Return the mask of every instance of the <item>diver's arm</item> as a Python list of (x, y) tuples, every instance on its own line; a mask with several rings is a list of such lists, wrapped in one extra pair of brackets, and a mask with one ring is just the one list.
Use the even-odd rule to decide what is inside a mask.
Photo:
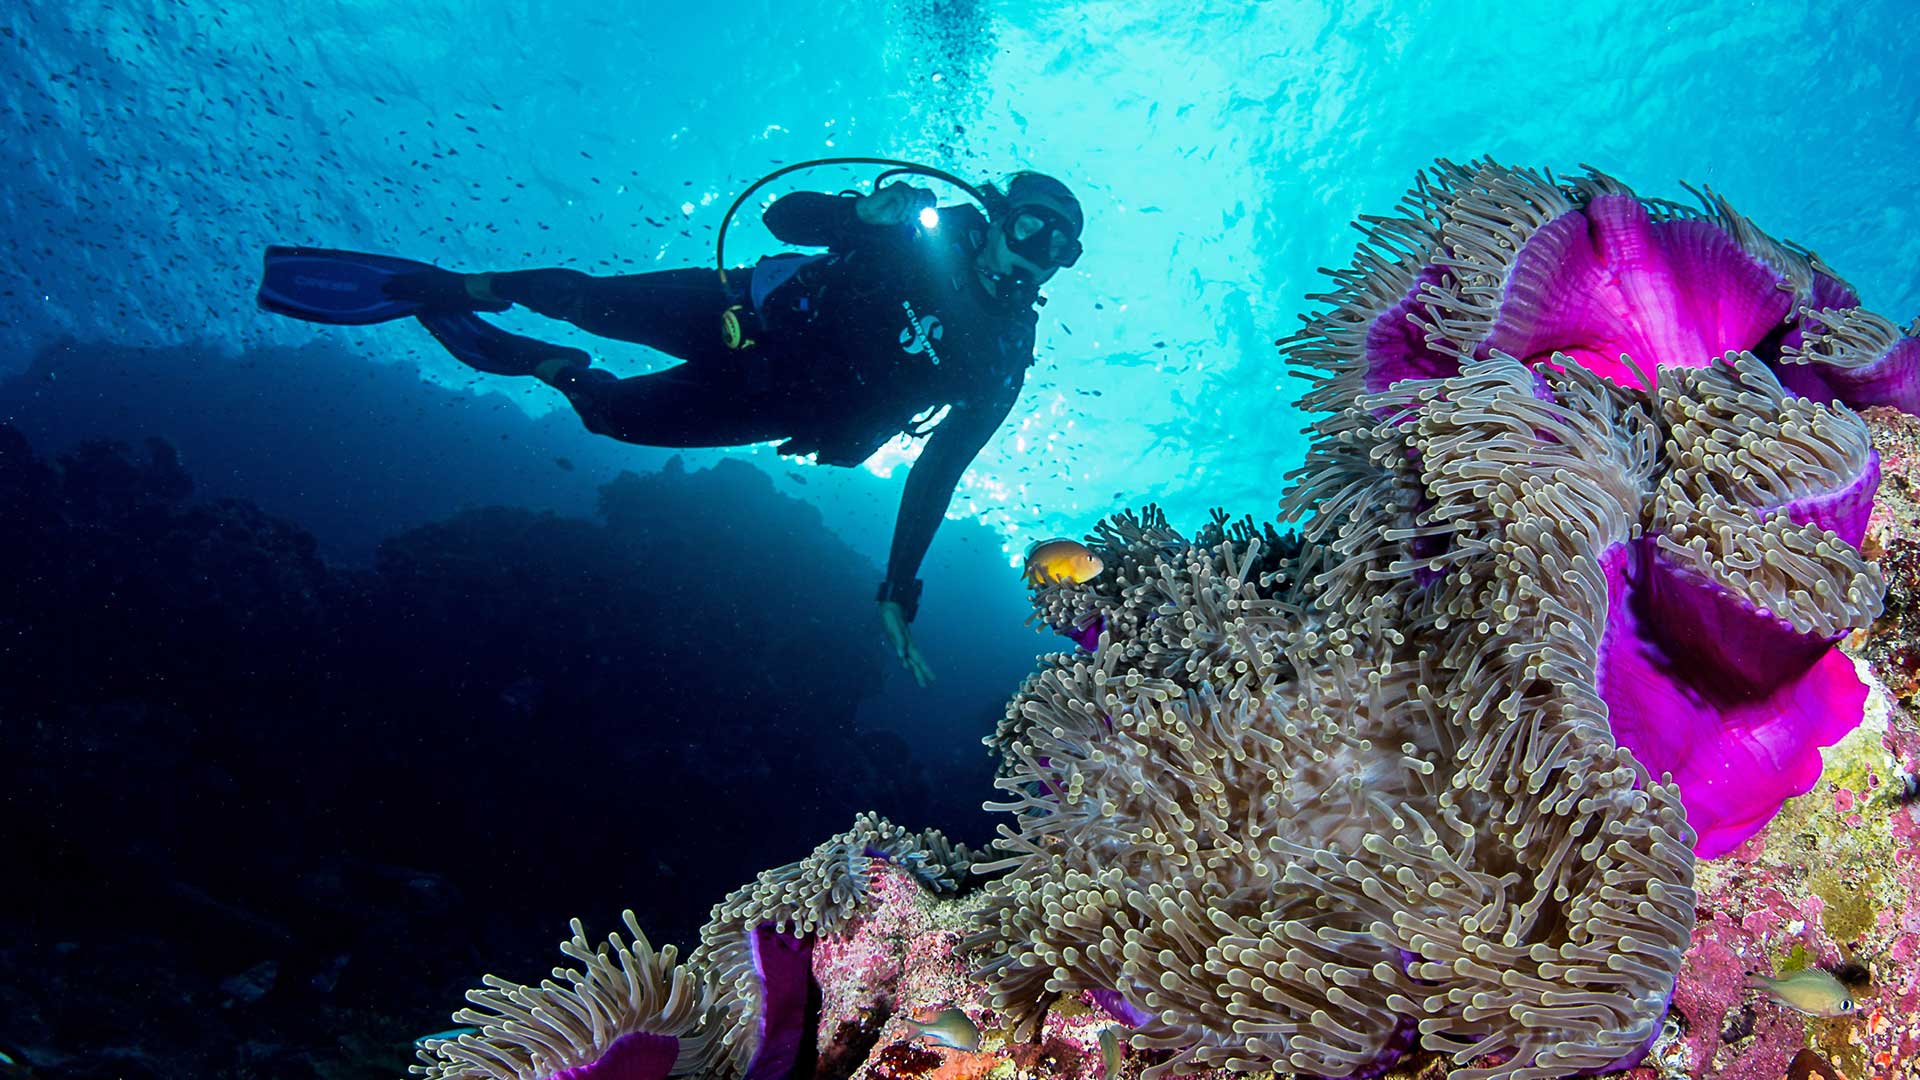
[(854, 207), (859, 196), (836, 196), (813, 192), (793, 192), (778, 199), (764, 211), (763, 219), (770, 232), (783, 243), (799, 246), (837, 246), (861, 224)]
[(779, 241), (798, 246), (824, 246), (841, 249), (858, 237), (898, 233), (921, 209), (934, 205), (932, 192), (903, 183), (893, 183), (870, 195), (833, 196), (810, 192), (795, 192), (777, 199), (763, 214), (764, 223)]
[(881, 598), (900, 603), (909, 622), (916, 613), (919, 585), (915, 575), (948, 508), (960, 478), (1007, 416), (1019, 391), (1016, 383), (1011, 394), (1002, 393), (995, 400), (976, 406), (957, 406), (934, 428), (907, 478), (897, 519)]

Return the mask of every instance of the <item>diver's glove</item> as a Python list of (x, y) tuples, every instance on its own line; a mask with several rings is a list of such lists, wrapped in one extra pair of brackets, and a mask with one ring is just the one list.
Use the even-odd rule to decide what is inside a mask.
[(922, 210), (933, 208), (937, 200), (932, 191), (902, 182), (894, 182), (869, 195), (860, 197), (854, 203), (855, 214), (862, 223), (875, 226), (890, 226), (904, 224), (914, 219)]
[(890, 646), (919, 686), (926, 687), (934, 678), (934, 674), (918, 648), (912, 641), (908, 623), (908, 614), (898, 601), (882, 599), (879, 604), (880, 615)]
[(489, 288), (490, 274), (463, 274), (435, 267), (415, 272), (396, 275), (384, 282), (383, 291), (391, 299), (416, 301), (429, 310), (504, 312), (513, 305), (493, 295)]

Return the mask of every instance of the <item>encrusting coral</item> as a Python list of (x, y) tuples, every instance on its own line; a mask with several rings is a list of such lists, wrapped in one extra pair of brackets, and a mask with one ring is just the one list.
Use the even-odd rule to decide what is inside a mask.
[[(1537, 1080), (1631, 1067), (1659, 1037), (1695, 927), (1695, 861), (1735, 850), (1820, 775), (1820, 752), (1859, 723), (1865, 688), (1832, 644), (1878, 615), (1883, 583), (1861, 546), (1881, 466), (1855, 405), (1920, 405), (1920, 344), (1873, 314), (1811, 253), (1768, 237), (1709, 192), (1698, 210), (1636, 197), (1616, 180), (1442, 163), (1418, 181), (1397, 217), (1364, 219), (1368, 240), (1283, 353), (1309, 377), (1313, 443), (1281, 506), (1298, 535), (1220, 514), (1190, 541), (1153, 508), (1104, 520), (1087, 540), (1107, 570), (1090, 581), (1040, 586), (1036, 615), (1081, 647), (1042, 659), (990, 741), (1002, 754), (1003, 822), (965, 943), (1001, 1023), (1016, 1037), (1041, 1030), (1061, 997), (1082, 993), (1122, 1024), (1150, 1079), (1208, 1068), (1369, 1079), (1418, 1050), (1449, 1056), (1465, 1078)], [(673, 1060), (646, 1073), (572, 1071), (578, 1047), (655, 1029), (575, 1005), (585, 991), (492, 982), (474, 1001), (506, 1017), (475, 1036), (508, 1070), (428, 1074), (523, 1077), (534, 1048), (571, 1080), (702, 1072), (760, 1080), (785, 1074), (803, 1042), (810, 946), (859, 910), (876, 856), (945, 891), (972, 856), (863, 816), (854, 831), (729, 896), (686, 965), (699, 979), (698, 1022), (674, 1012)], [(616, 939), (571, 987), (640, 955)], [(656, 984), (646, 1002), (685, 1001)]]

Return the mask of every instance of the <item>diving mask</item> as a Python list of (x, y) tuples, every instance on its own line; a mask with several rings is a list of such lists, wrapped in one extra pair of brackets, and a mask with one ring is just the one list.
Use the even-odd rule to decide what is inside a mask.
[(1076, 263), (1083, 250), (1070, 219), (1051, 207), (1039, 204), (1031, 204), (1013, 208), (1004, 230), (1008, 250), (1039, 266), (1070, 267)]

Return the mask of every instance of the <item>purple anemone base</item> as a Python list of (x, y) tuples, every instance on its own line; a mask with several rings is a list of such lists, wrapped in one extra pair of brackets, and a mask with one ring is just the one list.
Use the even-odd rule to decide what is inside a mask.
[(616, 1038), (595, 1061), (556, 1072), (549, 1080), (665, 1080), (677, 1057), (679, 1040), (672, 1036), (640, 1032), (631, 1032)]
[(1420, 1035), (1418, 1022), (1414, 1018), (1402, 1016), (1382, 1049), (1371, 1064), (1343, 1077), (1334, 1078), (1322, 1077), (1316, 1080), (1376, 1080), (1394, 1068), (1399, 1062), (1418, 1047)]
[[(1458, 374), (1463, 357), (1511, 356), (1529, 364), (1578, 365), (1618, 384), (1641, 388), (1658, 368), (1711, 366), (1730, 353), (1750, 352), (1767, 363), (1786, 390), (1826, 403), (1893, 406), (1920, 413), (1920, 338), (1902, 334), (1872, 357), (1833, 364), (1806, 351), (1810, 338), (1829, 330), (1819, 315), (1858, 307), (1858, 294), (1815, 264), (1795, 278), (1780, 265), (1781, 253), (1744, 245), (1719, 218), (1659, 217), (1635, 196), (1604, 189), (1527, 232), (1512, 256), (1487, 321), (1446, 323), (1439, 315), (1454, 295), (1451, 255), (1443, 251), (1415, 271), (1401, 300), (1378, 310), (1363, 340), (1363, 389), (1377, 393), (1405, 380), (1435, 380)], [(1822, 770), (1820, 751), (1859, 724), (1866, 693), (1850, 662), (1833, 649), (1835, 639), (1798, 633), (1782, 619), (1680, 563), (1650, 536), (1605, 554), (1611, 595), (1608, 628), (1599, 651), (1600, 691), (1610, 710), (1613, 734), (1657, 778), (1670, 774), (1679, 785), (1702, 859), (1725, 854), (1762, 828), (1786, 799), (1809, 791)], [(1828, 529), (1857, 548), (1881, 478), (1876, 456), (1858, 476), (1837, 490), (1754, 511)], [(1450, 342), (1448, 327), (1478, 326), (1470, 342)]]
[(1859, 722), (1867, 693), (1850, 660), (1835, 650), (1830, 639), (1799, 633), (1767, 611), (1753, 608), (1725, 588), (1672, 561), (1651, 537), (1610, 549), (1601, 560), (1610, 587), (1607, 628), (1600, 646), (1598, 689), (1608, 705), (1613, 735), (1657, 778), (1670, 774), (1679, 787), (1701, 859), (1724, 855), (1766, 825), (1786, 799), (1810, 791), (1823, 769), (1820, 748), (1836, 742)]
[(754, 967), (762, 989), (758, 1047), (744, 1072), (745, 1080), (779, 1080), (794, 1071), (808, 1023), (807, 1007), (812, 976), (812, 936), (778, 932), (767, 922), (752, 930), (751, 943)]
[(1603, 1066), (1582, 1071), (1575, 1075), (1603, 1075), (1633, 1069), (1643, 1062), (1662, 1034), (1666, 1018), (1672, 1007), (1672, 995), (1670, 992), (1660, 1015), (1651, 1026), (1650, 1032), (1639, 1048)]
[(1140, 1027), (1153, 1018), (1151, 1014), (1133, 1005), (1117, 990), (1105, 989), (1095, 989), (1088, 992), (1096, 1005), (1116, 1020), (1130, 1027)]

